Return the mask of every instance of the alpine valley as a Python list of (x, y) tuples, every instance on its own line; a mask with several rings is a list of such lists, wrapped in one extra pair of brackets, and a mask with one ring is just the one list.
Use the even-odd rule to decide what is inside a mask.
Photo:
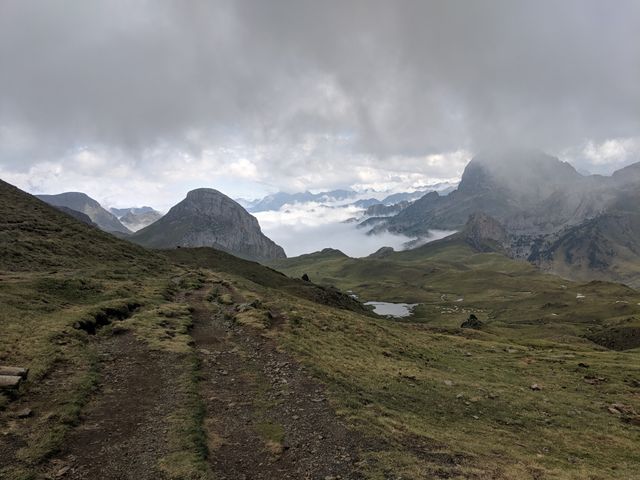
[[(624, 479), (637, 478), (640, 418), (640, 163), (631, 165), (608, 176), (582, 175), (567, 163), (533, 149), (480, 153), (469, 162), (458, 184), (369, 197), (349, 191), (275, 195), (243, 205), (215, 189), (195, 189), (163, 215), (149, 207), (107, 210), (83, 193), (34, 196), (0, 181), (0, 386), (0, 474), (1, 478), (202, 479)], [(325, 249), (290, 258), (262, 230), (257, 217), (309, 202), (329, 208), (347, 205), (355, 214), (347, 224), (362, 235), (401, 234), (412, 240), (402, 251), (384, 247), (360, 259), (344, 255), (327, 236)], [(429, 242), (433, 230), (455, 233)]]

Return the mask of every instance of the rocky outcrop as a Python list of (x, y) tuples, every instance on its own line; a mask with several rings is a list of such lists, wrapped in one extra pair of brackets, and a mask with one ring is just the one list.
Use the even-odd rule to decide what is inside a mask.
[(508, 241), (508, 236), (506, 230), (497, 220), (482, 212), (476, 212), (470, 216), (462, 233), (466, 242), (479, 251), (493, 251), (496, 249), (503, 249)]
[(177, 204), (162, 218), (132, 235), (131, 240), (144, 246), (155, 248), (198, 247), (213, 247), (246, 259), (261, 261), (286, 258), (284, 250), (263, 234), (257, 220), (235, 201), (216, 190), (203, 188), (189, 192), (184, 200)]
[(397, 214), (409, 206), (409, 201), (402, 201), (392, 205), (385, 205), (380, 203), (370, 206), (365, 210), (364, 215), (367, 217), (382, 217), (395, 215)]
[(106, 210), (95, 200), (83, 193), (79, 192), (66, 192), (61, 194), (51, 195), (37, 195), (36, 197), (49, 204), (56, 207), (65, 207), (83, 213), (89, 217), (101, 230), (109, 232), (116, 232), (124, 234), (128, 234), (132, 232), (122, 224), (115, 215)]
[(543, 269), (562, 276), (579, 280), (611, 280), (624, 283), (634, 287), (640, 287), (640, 213), (618, 212), (602, 214), (579, 225), (568, 228), (548, 239), (535, 249), (528, 259)]

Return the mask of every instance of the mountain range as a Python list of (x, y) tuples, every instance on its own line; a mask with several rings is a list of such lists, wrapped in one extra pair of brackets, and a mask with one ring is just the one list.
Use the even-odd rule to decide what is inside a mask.
[[(304, 192), (295, 194), (279, 193), (245, 204), (247, 209), (256, 212), (281, 209), (285, 205), (309, 202), (355, 205), (362, 209), (362, 217), (350, 220), (373, 235), (384, 231), (419, 239), (407, 245), (416, 245), (433, 230), (462, 231), (479, 222), (493, 231), (504, 232), (490, 242), (495, 249), (515, 259), (526, 260), (543, 270), (569, 278), (614, 280), (634, 286), (640, 285), (640, 267), (637, 260), (640, 253), (640, 163), (632, 164), (608, 176), (582, 174), (569, 164), (537, 150), (513, 149), (479, 154), (468, 163), (456, 190), (447, 184), (436, 185), (440, 192), (433, 190), (389, 195), (381, 200), (365, 198), (351, 190), (336, 190), (319, 193)], [(129, 236), (130, 240), (148, 247), (161, 248), (212, 246), (244, 258), (262, 261), (284, 258), (284, 250), (264, 235), (256, 219), (238, 203), (216, 190), (199, 189), (191, 192), (164, 217), (150, 207), (105, 210), (100, 204), (83, 193), (69, 192), (58, 195), (39, 195), (41, 199), (84, 221), (112, 233)]]
[(286, 205), (301, 204), (311, 202), (323, 204), (336, 204), (351, 205), (364, 209), (376, 205), (391, 206), (405, 201), (410, 202), (418, 199), (428, 192), (437, 191), (443, 196), (454, 190), (457, 184), (449, 182), (441, 182), (429, 186), (425, 186), (411, 192), (404, 192), (389, 194), (382, 192), (369, 191), (360, 193), (353, 190), (341, 189), (317, 193), (307, 192), (292, 193), (280, 192), (266, 196), (261, 199), (253, 200), (239, 199), (235, 200), (250, 212), (254, 213), (266, 211), (277, 211)]
[(370, 222), (372, 234), (385, 231), (419, 237), (428, 235), (430, 229), (461, 230), (472, 215), (480, 211), (502, 225), (506, 233), (501, 245), (512, 257), (527, 260), (546, 270), (572, 278), (606, 278), (640, 285), (640, 270), (637, 260), (640, 251), (638, 220), (640, 213), (640, 163), (633, 164), (608, 176), (579, 174), (570, 164), (536, 150), (511, 150), (502, 152), (486, 153), (474, 157), (465, 169), (458, 188), (445, 197), (432, 191), (400, 211), (397, 215)]

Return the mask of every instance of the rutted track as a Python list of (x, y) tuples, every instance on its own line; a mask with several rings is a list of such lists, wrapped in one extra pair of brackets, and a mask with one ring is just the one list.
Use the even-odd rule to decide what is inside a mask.
[[(200, 384), (207, 411), (206, 426), (209, 438), (209, 457), (216, 479), (318, 479), (331, 478), (352, 479), (361, 478), (357, 471), (357, 435), (347, 429), (339, 420), (327, 402), (321, 385), (311, 379), (307, 372), (287, 355), (278, 351), (275, 342), (250, 327), (239, 325), (232, 320), (233, 305), (219, 305), (206, 300), (208, 290), (205, 288), (191, 294), (187, 299), (193, 309), (194, 322), (193, 337), (201, 359), (203, 378)], [(228, 291), (238, 305), (243, 300), (228, 285)]]

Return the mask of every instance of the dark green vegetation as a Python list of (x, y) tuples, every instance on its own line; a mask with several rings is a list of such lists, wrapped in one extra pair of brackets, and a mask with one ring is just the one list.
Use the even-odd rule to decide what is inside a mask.
[[(0, 363), (30, 367), (29, 379), (16, 394), (0, 396), (0, 477), (15, 480), (57, 474), (50, 461), (65, 452), (92, 401), (105, 395), (101, 387), (114, 375), (104, 350), (120, 338), (132, 338), (149, 372), (179, 371), (162, 385), (161, 405), (170, 410), (162, 420), (167, 443), (149, 465), (168, 478), (213, 479), (208, 458), (223, 439), (207, 436), (212, 423), (224, 421), (224, 410), (209, 418), (203, 410), (202, 368), (192, 345), (192, 314), (185, 296), (197, 291), (228, 311), (228, 321), (274, 341), (305, 365), (308, 373), (324, 382), (331, 405), (361, 440), (357, 467), (367, 478), (550, 479), (627, 479), (636, 477), (640, 464), (637, 448), (640, 437), (640, 350), (637, 341), (640, 328), (640, 293), (623, 285), (601, 282), (571, 283), (494, 252), (479, 253), (463, 234), (407, 252), (383, 252), (365, 259), (350, 259), (334, 249), (278, 262), (273, 266), (292, 276), (207, 248), (151, 252), (102, 233), (5, 184), (0, 184), (0, 327)], [(356, 302), (328, 286), (354, 291), (363, 300), (419, 303), (414, 316), (397, 322), (372, 316)], [(255, 429), (267, 449), (288, 442), (281, 425), (264, 419)], [(482, 323), (477, 329), (459, 328), (473, 313)], [(25, 406), (34, 410), (32, 417), (17, 420), (16, 413)], [(130, 413), (107, 412), (112, 421)], [(298, 280), (306, 272), (312, 282)], [(215, 384), (206, 388), (215, 395)], [(273, 455), (287, 455), (275, 449)]]

